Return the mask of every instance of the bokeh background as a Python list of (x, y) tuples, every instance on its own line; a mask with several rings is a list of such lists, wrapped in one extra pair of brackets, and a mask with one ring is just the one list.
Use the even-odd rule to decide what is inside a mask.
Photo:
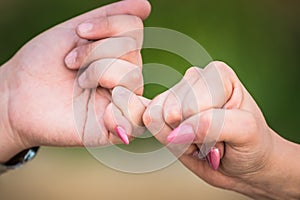
[[(150, 0), (152, 7), (152, 14), (145, 22), (145, 26), (150, 26), (170, 28), (186, 34), (196, 40), (207, 50), (214, 60), (222, 60), (229, 64), (236, 72), (246, 87), (253, 96), (261, 108), (270, 126), (285, 138), (300, 143), (300, 137), (298, 125), (300, 121), (300, 108), (298, 104), (300, 100), (299, 68), (300, 58), (300, 1), (294, 0), (270, 0), (258, 1), (232, 0), (226, 1), (208, 0)], [(79, 148), (52, 148), (48, 147), (42, 149), (35, 160), (22, 168), (4, 175), (0, 177), (0, 200), (29, 199), (154, 199), (248, 199), (242, 195), (214, 188), (208, 185), (187, 170), (178, 162), (158, 172), (139, 175), (127, 174), (115, 171), (102, 165), (83, 149)], [(114, 2), (107, 0), (89, 1), (75, 0), (53, 0), (49, 1), (27, 0), (0, 0), (0, 65), (6, 61), (23, 45), (33, 37), (54, 25), (84, 12), (108, 3)], [(162, 63), (173, 67), (182, 73), (189, 67), (189, 63), (171, 53), (154, 50), (144, 50), (143, 54), (145, 63), (153, 62)], [(145, 96), (152, 97), (165, 89), (156, 85), (146, 85)]]

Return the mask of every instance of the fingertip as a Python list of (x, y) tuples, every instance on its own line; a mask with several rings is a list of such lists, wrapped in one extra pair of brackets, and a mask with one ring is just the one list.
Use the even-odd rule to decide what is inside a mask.
[(87, 89), (85, 82), (86, 80), (86, 72), (84, 72), (79, 76), (78, 81), (79, 86), (83, 89)]
[(66, 66), (70, 69), (74, 69), (77, 61), (78, 56), (78, 52), (75, 50), (73, 50), (66, 56), (64, 61)]
[(217, 171), (219, 167), (221, 158), (220, 150), (218, 148), (214, 147), (213, 146), (207, 156), (207, 159), (208, 163), (213, 170)]
[(134, 14), (138, 16), (139, 17), (144, 20), (145, 19), (150, 15), (151, 11), (151, 7), (152, 7), (149, 1), (147, 0), (125, 0), (124, 3), (127, 2), (132, 2), (132, 6), (136, 7), (135, 8), (134, 10), (130, 11), (129, 10), (130, 14)]
[(117, 99), (126, 97), (130, 91), (126, 88), (121, 86), (117, 86), (113, 88), (112, 93), (112, 99), (116, 99), (117, 101)]
[(85, 22), (83, 23), (82, 23), (79, 25), (78, 26), (76, 30), (77, 30), (77, 34), (81, 37), (85, 37), (89, 35), (88, 34), (93, 30), (94, 26), (94, 24), (90, 22)]
[(152, 7), (150, 2), (147, 0), (139, 0), (143, 2), (144, 6), (141, 8), (143, 8), (141, 12), (141, 16), (140, 16), (143, 20), (145, 19), (150, 15), (151, 11), (151, 7)]
[(117, 126), (115, 129), (116, 132), (119, 137), (123, 142), (124, 144), (128, 145), (130, 142), (125, 129), (121, 126)]

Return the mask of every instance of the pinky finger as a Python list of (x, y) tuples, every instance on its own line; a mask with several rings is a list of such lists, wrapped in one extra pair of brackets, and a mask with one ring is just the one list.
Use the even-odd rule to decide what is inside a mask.
[(107, 107), (103, 117), (104, 117), (104, 122), (107, 129), (107, 130), (115, 136), (119, 137), (121, 141), (125, 144), (129, 144), (130, 140), (130, 137), (132, 130), (131, 124), (128, 121), (122, 114), (121, 112), (114, 104), (110, 103)]

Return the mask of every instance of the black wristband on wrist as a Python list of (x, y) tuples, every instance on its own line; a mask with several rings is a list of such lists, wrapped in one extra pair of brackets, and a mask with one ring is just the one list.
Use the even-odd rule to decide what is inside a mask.
[(3, 164), (0, 164), (0, 174), (5, 172), (8, 170), (17, 168), (21, 166), (27, 162), (33, 159), (36, 155), (39, 148), (40, 147), (32, 147), (34, 148), (27, 149), (19, 153), (12, 158), (10, 160)]

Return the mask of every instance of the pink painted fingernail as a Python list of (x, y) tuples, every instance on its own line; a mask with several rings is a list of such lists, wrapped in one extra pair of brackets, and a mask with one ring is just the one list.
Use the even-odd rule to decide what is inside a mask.
[(77, 53), (76, 51), (72, 51), (70, 54), (69, 53), (65, 59), (65, 63), (68, 67), (72, 67), (76, 62), (77, 58)]
[(218, 148), (212, 147), (210, 151), (207, 156), (207, 159), (210, 166), (213, 170), (217, 170), (219, 166), (220, 162), (220, 152)]
[(87, 33), (91, 31), (93, 29), (94, 25), (90, 23), (83, 23), (78, 26), (78, 31), (83, 34)]
[(195, 136), (194, 131), (192, 127), (193, 126), (187, 125), (183, 125), (176, 128), (168, 135), (167, 140), (169, 142), (173, 144), (183, 144), (190, 143), (194, 140)]
[(120, 138), (122, 140), (124, 144), (128, 145), (129, 143), (129, 139), (126, 133), (126, 131), (123, 127), (119, 126), (118, 125), (115, 129), (116, 132)]

